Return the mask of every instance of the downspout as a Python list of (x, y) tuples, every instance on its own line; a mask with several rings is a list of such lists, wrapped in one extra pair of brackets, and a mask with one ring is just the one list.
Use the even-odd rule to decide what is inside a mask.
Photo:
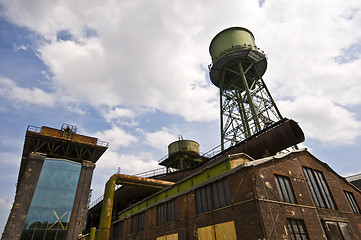
[(173, 182), (166, 181), (153, 179), (121, 174), (113, 174), (107, 182), (105, 186), (104, 194), (101, 211), (99, 227), (99, 231), (97, 236), (97, 240), (108, 240), (109, 238), (112, 215), (114, 197), (115, 187), (116, 184), (127, 185), (141, 186), (145, 187), (162, 189), (166, 187), (170, 186), (174, 184)]

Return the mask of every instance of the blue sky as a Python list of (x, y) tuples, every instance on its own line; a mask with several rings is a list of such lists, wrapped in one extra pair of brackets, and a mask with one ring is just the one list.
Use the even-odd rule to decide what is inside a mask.
[(102, 194), (104, 185), (108, 178), (120, 168), (121, 173), (133, 174), (157, 168), (157, 161), (167, 153), (167, 145), (182, 136), (200, 143), (201, 152), (205, 152), (220, 144), (219, 109), (218, 89), (209, 81), (207, 66), (211, 63), (208, 48), (211, 40), (221, 30), (234, 26), (246, 27), (255, 35), (256, 43), (268, 56), (268, 67), (264, 79), (283, 116), (297, 120), (307, 136), (304, 145), (317, 157), (328, 164), (342, 176), (360, 173), (361, 167), (359, 163), (361, 127), (361, 7), (361, 1), (329, 0), (326, 5), (316, 1), (227, 1), (227, 5), (216, 1), (147, 1), (143, 0), (105, 1), (50, 1), (0, 0), (0, 122), (1, 139), (0, 144), (0, 232), (2, 232), (14, 198), (15, 188), (26, 128), (30, 125), (60, 128), (63, 123), (76, 124), (79, 134), (94, 136), (110, 143), (110, 148), (98, 162), (93, 179), (93, 201)]

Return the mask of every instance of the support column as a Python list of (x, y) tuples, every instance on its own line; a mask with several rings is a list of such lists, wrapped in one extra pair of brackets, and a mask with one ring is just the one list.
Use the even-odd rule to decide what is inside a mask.
[(41, 154), (34, 153), (30, 153), (28, 158), (28, 162), (24, 173), (22, 178), (19, 183), (12, 208), (1, 239), (4, 240), (16, 240), (20, 239), (26, 217), (33, 197), (42, 168), (45, 159), (45, 155)]
[(87, 209), (86, 210), (89, 195), (91, 182), (94, 168), (95, 168), (95, 163), (88, 161), (83, 161), (81, 170), (77, 189), (70, 221), (68, 229), (69, 229), (67, 237), (67, 240), (72, 240), (76, 239), (81, 234), (83, 229), (83, 225), (85, 221)]

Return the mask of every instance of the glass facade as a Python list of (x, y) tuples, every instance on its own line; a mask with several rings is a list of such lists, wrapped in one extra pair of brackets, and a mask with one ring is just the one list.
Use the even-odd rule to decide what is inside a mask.
[(70, 219), (81, 169), (81, 164), (61, 159), (53, 159), (47, 158), (44, 162), (32, 200), (25, 222), (21, 238), (21, 240), (36, 240), (40, 239), (45, 240), (61, 240), (66, 239)]

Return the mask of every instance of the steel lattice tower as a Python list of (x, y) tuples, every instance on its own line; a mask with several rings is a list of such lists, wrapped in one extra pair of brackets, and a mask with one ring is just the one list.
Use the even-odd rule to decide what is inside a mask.
[(222, 150), (224, 150), (226, 144), (232, 146), (241, 141), (261, 131), (276, 122), (283, 118), (275, 103), (262, 78), (267, 68), (267, 60), (265, 55), (260, 49), (256, 47), (253, 34), (247, 29), (239, 27), (233, 27), (224, 30), (217, 34), (213, 39), (210, 45), (210, 52), (212, 59), (212, 63), (209, 67), (211, 80), (220, 90), (220, 102), (221, 142)]

